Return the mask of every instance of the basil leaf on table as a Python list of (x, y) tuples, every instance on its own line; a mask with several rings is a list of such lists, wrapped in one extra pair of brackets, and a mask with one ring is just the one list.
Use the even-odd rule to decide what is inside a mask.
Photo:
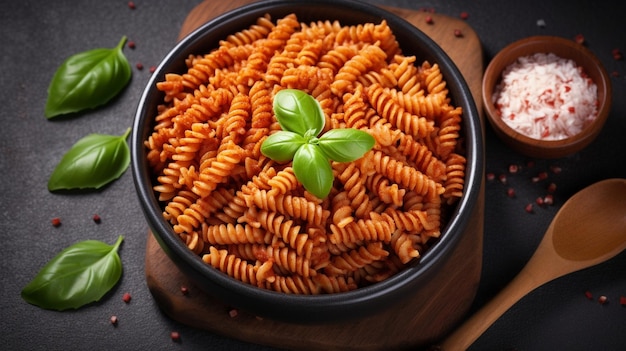
[(297, 151), (294, 156), (292, 167), (296, 177), (302, 184), (306, 190), (320, 199), (323, 199), (327, 197), (332, 187), (334, 178), (332, 168), (328, 159), (316, 144), (303, 144)]
[(43, 267), (31, 282), (22, 289), (21, 296), (27, 302), (45, 309), (61, 310), (76, 309), (94, 301), (99, 301), (120, 279), (122, 272), (122, 265), (118, 252), (119, 247), (124, 238), (120, 235), (114, 245), (109, 245), (100, 241), (90, 240), (79, 242), (63, 250)]
[(127, 84), (130, 80), (132, 72), (130, 65), (122, 51), (126, 38), (125, 35), (115, 48), (103, 48), (95, 49), (76, 54), (68, 58), (56, 71), (48, 89), (48, 96), (45, 108), (45, 115), (48, 119), (61, 115), (96, 107), (104, 104), (117, 95)]
[(279, 124), (283, 130), (293, 132), (303, 136), (307, 133), (312, 136), (316, 136), (323, 130), (325, 123), (324, 113), (318, 101), (310, 95), (300, 90), (292, 89), (283, 89), (278, 92), (274, 98), (273, 108)]
[(363, 131), (355, 129), (332, 129), (323, 134), (318, 140), (318, 144), (321, 149), (329, 159), (339, 162), (350, 162), (358, 159), (362, 157), (364, 153), (371, 149), (375, 143), (375, 139), (369, 134)]
[(100, 188), (118, 178), (126, 171), (130, 162), (130, 151), (126, 139), (130, 132), (130, 128), (121, 136), (117, 136), (101, 134), (91, 134), (79, 140), (72, 147), (63, 157), (48, 180), (48, 190), (96, 188)]

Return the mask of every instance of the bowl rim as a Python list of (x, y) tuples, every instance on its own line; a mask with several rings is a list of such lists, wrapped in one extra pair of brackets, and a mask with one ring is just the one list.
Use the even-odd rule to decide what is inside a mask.
[[(570, 147), (574, 150), (578, 151), (593, 140), (600, 131), (599, 125), (603, 125), (609, 115), (612, 99), (612, 91), (611, 82), (604, 66), (594, 53), (584, 46), (564, 37), (549, 35), (536, 35), (517, 40), (508, 44), (496, 54), (486, 67), (482, 82), (482, 91), (483, 107), (490, 123), (502, 134), (520, 144), (531, 145), (536, 149), (542, 148), (555, 149), (556, 155), (567, 154)], [(598, 77), (594, 82), (598, 88), (598, 97), (599, 107), (596, 119), (579, 133), (569, 138), (554, 140), (536, 139), (519, 132), (507, 124), (497, 115), (497, 111), (491, 99), (496, 86), (501, 80), (502, 71), (508, 66), (516, 61), (519, 57), (529, 55), (533, 53), (549, 53), (545, 50), (538, 50), (534, 48), (546, 44), (573, 51), (578, 51), (592, 63), (592, 71), (585, 65), (584, 69), (586, 74)], [(560, 57), (574, 60), (578, 66), (583, 67), (582, 63), (569, 57), (563, 57), (557, 54)]]
[[(227, 12), (207, 22), (186, 36), (175, 45), (160, 62), (145, 88), (138, 103), (131, 136), (132, 172), (137, 195), (150, 229), (166, 254), (196, 282), (207, 274), (213, 279), (200, 282), (204, 289), (235, 306), (264, 317), (298, 323), (314, 323), (350, 319), (371, 314), (398, 300), (398, 296), (409, 293), (417, 284), (436, 272), (440, 262), (457, 244), (464, 228), (469, 221), (479, 196), (484, 168), (484, 147), (481, 121), (470, 90), (461, 73), (449, 57), (430, 37), (402, 18), (377, 6), (353, 0), (313, 0), (305, 1), (272, 0), (252, 3)], [(415, 36), (429, 53), (441, 59), (437, 62), (448, 83), (455, 105), (464, 107), (463, 129), (466, 136), (466, 156), (465, 192), (456, 205), (448, 223), (442, 230), (442, 236), (421, 258), (417, 264), (410, 266), (381, 282), (344, 293), (315, 295), (287, 294), (259, 288), (236, 280), (203, 262), (200, 256), (192, 252), (174, 233), (170, 224), (162, 218), (162, 209), (152, 189), (151, 174), (145, 158), (144, 142), (151, 131), (147, 126), (153, 126), (154, 115), (147, 116), (147, 105), (154, 94), (154, 84), (163, 79), (165, 72), (171, 72), (170, 65), (180, 58), (186, 47), (197, 45), (205, 32), (254, 13), (272, 12), (276, 9), (294, 8), (299, 5), (297, 12), (301, 7), (328, 6), (354, 12), (358, 16), (378, 17), (387, 21), (395, 33), (401, 31), (403, 36)], [(225, 291), (226, 287), (236, 288), (236, 295)], [(247, 303), (249, 298), (256, 299), (257, 303)], [(367, 303), (368, 309), (360, 307), (361, 303)], [(244, 22), (238, 26), (243, 28), (248, 24)], [(408, 279), (415, 276), (420, 279)]]

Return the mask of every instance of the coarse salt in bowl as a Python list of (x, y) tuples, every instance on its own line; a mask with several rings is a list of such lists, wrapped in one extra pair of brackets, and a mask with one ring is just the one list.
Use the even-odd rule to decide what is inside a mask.
[(599, 133), (608, 116), (611, 102), (611, 88), (607, 73), (598, 59), (585, 47), (568, 39), (550, 36), (535, 36), (520, 40), (509, 45), (496, 55), (487, 67), (483, 79), (483, 101), (487, 118), (498, 136), (509, 146), (515, 150), (530, 157), (545, 158), (559, 158), (578, 152), (591, 143)]

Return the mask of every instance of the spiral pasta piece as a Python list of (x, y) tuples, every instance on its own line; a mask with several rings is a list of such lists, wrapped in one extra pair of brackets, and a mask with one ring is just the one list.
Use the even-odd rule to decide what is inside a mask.
[(268, 244), (272, 239), (261, 229), (250, 226), (246, 226), (242, 224), (226, 224), (210, 225), (204, 224), (201, 229), (202, 237), (204, 241), (213, 245), (246, 244)]
[(227, 250), (219, 250), (213, 246), (210, 246), (208, 254), (202, 256), (203, 261), (225, 273), (241, 281), (254, 285), (260, 285), (266, 282), (272, 282), (276, 279), (272, 269), (272, 261), (267, 261), (259, 265), (253, 265), (233, 255), (229, 254)]
[(369, 151), (364, 156), (361, 163), (366, 173), (371, 166), (377, 172), (383, 175), (408, 190), (414, 191), (429, 198), (433, 198), (443, 193), (444, 189), (440, 184), (429, 178), (414, 168), (407, 166), (395, 160), (379, 151)]
[(342, 254), (333, 258), (331, 262), (324, 270), (328, 275), (346, 274), (350, 272), (355, 271), (375, 261), (379, 261), (387, 257), (390, 253), (383, 248), (382, 242), (373, 242), (368, 244), (365, 246), (361, 246), (357, 249), (342, 253)]
[(275, 212), (295, 218), (303, 220), (312, 225), (321, 225), (325, 223), (330, 213), (328, 210), (324, 210), (320, 205), (309, 201), (303, 197), (282, 194), (274, 196), (270, 196), (268, 192), (264, 190), (257, 190), (252, 194), (247, 196), (246, 203), (250, 206), (254, 206), (263, 210)]
[(335, 81), (330, 86), (332, 92), (338, 96), (342, 96), (347, 91), (354, 88), (354, 84), (360, 76), (368, 70), (383, 64), (387, 57), (384, 51), (377, 45), (368, 45), (359, 51), (358, 54), (349, 59), (339, 70), (335, 77)]
[(434, 123), (423, 117), (414, 116), (407, 112), (398, 104), (392, 99), (390, 94), (386, 92), (383, 87), (378, 84), (374, 84), (366, 89), (367, 96), (381, 117), (385, 118), (393, 125), (404, 132), (416, 138), (424, 138), (434, 131)]

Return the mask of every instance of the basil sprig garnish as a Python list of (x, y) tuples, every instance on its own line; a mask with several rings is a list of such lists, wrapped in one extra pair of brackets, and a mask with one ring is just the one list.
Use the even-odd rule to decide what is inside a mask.
[(90, 134), (76, 142), (72, 147), (62, 158), (51, 175), (48, 182), (48, 191), (66, 189), (99, 188), (120, 177), (128, 168), (130, 161), (130, 151), (126, 139), (130, 132), (130, 127), (123, 135), (119, 136), (100, 134)]
[(115, 48), (100, 48), (82, 52), (69, 57), (56, 71), (50, 84), (44, 114), (49, 119), (61, 115), (80, 111), (90, 108), (94, 108), (104, 104), (117, 95), (129, 82), (132, 74), (131, 67), (122, 50), (126, 40), (125, 35)]
[(283, 130), (277, 132), (269, 136), (262, 144), (261, 151), (264, 155), (278, 162), (293, 160), (292, 165), (295, 176), (307, 191), (321, 199), (327, 197), (332, 187), (334, 179), (330, 161), (349, 162), (356, 160), (373, 147), (375, 140), (371, 135), (363, 131), (354, 129), (334, 129), (327, 132), (318, 137), (325, 125), (324, 113), (318, 101), (313, 97), (302, 91), (294, 89), (285, 89), (278, 92), (274, 98), (273, 109), (278, 122)]
[(42, 308), (57, 310), (76, 309), (94, 301), (99, 301), (120, 279), (122, 272), (122, 264), (118, 252), (119, 247), (123, 240), (123, 236), (119, 236), (114, 245), (109, 245), (100, 241), (90, 240), (79, 242), (63, 250), (45, 265), (30, 283), (23, 288), (20, 296), (27, 302)]

